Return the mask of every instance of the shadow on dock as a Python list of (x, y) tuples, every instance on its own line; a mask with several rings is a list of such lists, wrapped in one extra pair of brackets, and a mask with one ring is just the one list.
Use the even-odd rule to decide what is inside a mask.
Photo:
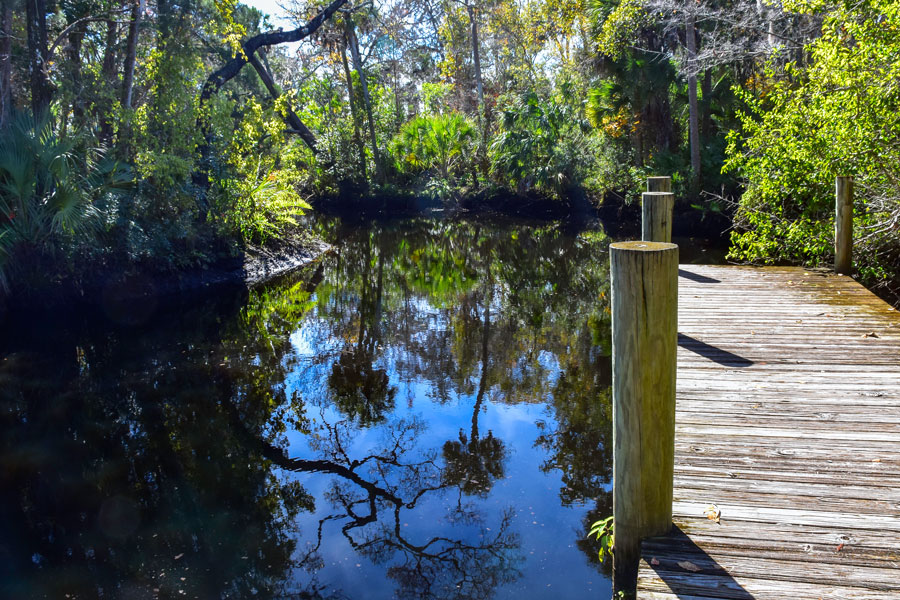
[(720, 280), (706, 276), (698, 274), (679, 268), (678, 273), (679, 277), (683, 277), (692, 281), (699, 283), (720, 283)]
[(678, 337), (678, 345), (721, 365), (729, 367), (748, 367), (755, 364), (750, 360), (733, 353), (711, 345), (679, 332)]
[(669, 535), (646, 539), (642, 546), (642, 557), (660, 580), (653, 587), (663, 584), (669, 589), (662, 588), (654, 591), (673, 594), (677, 599), (696, 600), (701, 597), (727, 598), (731, 600), (755, 600), (755, 596), (746, 590), (715, 560), (693, 542), (676, 524)]

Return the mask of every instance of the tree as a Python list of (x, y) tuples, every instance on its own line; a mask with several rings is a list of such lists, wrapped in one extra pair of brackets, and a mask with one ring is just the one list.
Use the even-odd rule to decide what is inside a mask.
[(821, 10), (824, 16), (823, 35), (808, 46), (808, 65), (791, 63), (781, 72), (770, 68), (762, 93), (743, 92), (750, 109), (741, 115), (742, 129), (731, 133), (726, 168), (746, 178), (746, 191), (740, 200), (730, 254), (736, 259), (764, 262), (790, 260), (819, 265), (832, 257), (832, 224), (834, 213), (834, 182), (837, 175), (855, 175), (856, 198), (855, 226), (858, 233), (854, 260), (864, 281), (897, 296), (900, 277), (900, 186), (896, 174), (900, 167), (900, 98), (896, 85), (900, 72), (900, 6), (888, 0), (866, 0), (862, 2), (786, 2), (786, 9), (802, 12)]
[(364, 69), (356, 31), (356, 24), (353, 20), (352, 13), (348, 11), (344, 18), (344, 29), (346, 45), (349, 47), (355, 70), (359, 80), (363, 102), (366, 111), (373, 156), (375, 162), (376, 178), (380, 183), (385, 183), (384, 167), (379, 149), (371, 97), (369, 92), (368, 79)]
[(47, 25), (46, 16), (47, 12), (45, 0), (25, 0), (26, 16), (27, 43), (29, 62), (32, 113), (36, 120), (46, 118), (49, 112), (52, 90), (48, 75), (48, 61), (49, 55)]
[(13, 0), (3, 0), (0, 4), (0, 128), (7, 122), (11, 114), (14, 100), (12, 86), (12, 28), (13, 20), (12, 16)]
[[(257, 60), (253, 56), (259, 49), (291, 42), (297, 42), (306, 38), (314, 33), (348, 1), (346, 0), (333, 0), (330, 4), (304, 25), (288, 31), (278, 30), (256, 34), (240, 44), (240, 48), (227, 63), (209, 75), (200, 93), (201, 104), (207, 101), (229, 81), (239, 74), (244, 66)], [(289, 124), (304, 140), (315, 152), (315, 142), (311, 132), (291, 110), (287, 118)], [(277, 96), (271, 77), (266, 75), (262, 68), (256, 68), (272, 95)], [(202, 147), (203, 163), (209, 163), (209, 143)], [(194, 178), (204, 186), (205, 178), (202, 174)]]

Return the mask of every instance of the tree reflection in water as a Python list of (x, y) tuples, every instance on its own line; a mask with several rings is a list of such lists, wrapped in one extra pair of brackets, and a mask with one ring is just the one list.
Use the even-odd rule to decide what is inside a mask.
[(443, 457), (447, 466), (445, 477), (448, 483), (458, 486), (463, 494), (476, 494), (483, 497), (488, 495), (495, 480), (503, 477), (503, 461), (505, 457), (505, 448), (503, 442), (494, 436), (492, 431), (482, 438), (479, 434), (478, 421), (488, 387), (490, 368), (489, 352), (491, 329), (491, 306), (493, 302), (493, 278), (488, 264), (485, 279), (486, 290), (483, 301), (483, 319), (480, 363), (481, 372), (471, 419), (471, 429), (468, 435), (460, 428), (458, 441), (450, 440), (443, 445)]
[[(537, 534), (523, 519), (510, 472), (522, 471), (521, 455), (538, 456), (532, 476), (558, 482), (558, 509), (582, 507), (570, 527), (535, 539), (578, 545), (592, 561), (596, 551), (571, 531), (608, 509), (610, 465), (608, 322), (605, 238), (599, 232), (562, 233), (557, 226), (485, 225), (465, 222), (423, 221), (342, 230), (338, 253), (310, 272), (250, 293), (193, 309), (173, 308), (140, 325), (126, 329), (89, 324), (66, 333), (49, 321), (21, 336), (10, 335), (0, 354), (0, 565), (0, 596), (9, 597), (216, 598), (273, 597), (316, 598), (387, 594), (387, 589), (335, 578), (328, 556), (341, 547), (379, 568), (401, 598), (493, 598), (527, 575), (523, 538)], [(502, 411), (515, 406), (544, 417), (528, 439), (496, 433)]]

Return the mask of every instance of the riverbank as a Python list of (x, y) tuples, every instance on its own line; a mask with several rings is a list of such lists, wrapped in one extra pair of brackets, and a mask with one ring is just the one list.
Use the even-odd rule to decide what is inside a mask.
[(273, 240), (263, 246), (253, 246), (234, 256), (222, 257), (205, 266), (171, 272), (163, 272), (134, 265), (94, 270), (78, 279), (58, 279), (54, 281), (43, 281), (24, 291), (14, 289), (6, 295), (0, 295), (0, 318), (10, 313), (101, 305), (115, 312), (127, 306), (152, 306), (178, 298), (200, 295), (224, 288), (251, 288), (309, 265), (332, 249), (330, 245), (302, 230), (296, 230), (281, 239)]
[[(561, 199), (533, 192), (520, 194), (503, 189), (485, 189), (456, 199), (444, 201), (410, 193), (393, 192), (369, 194), (347, 194), (339, 196), (322, 196), (311, 201), (317, 213), (351, 221), (358, 220), (436, 215), (496, 216), (548, 221), (557, 220), (583, 223), (598, 220), (607, 232), (627, 237), (640, 234), (641, 208), (639, 202), (627, 202), (622, 194), (609, 193), (601, 200), (577, 191)], [(673, 235), (680, 237), (700, 237), (720, 240), (727, 246), (727, 234), (733, 225), (731, 217), (728, 213), (697, 209), (686, 202), (677, 202), (673, 217)]]
[[(54, 268), (36, 269), (30, 279), (17, 282), (19, 287), (0, 299), (0, 313), (96, 306), (158, 305), (176, 299), (186, 299), (218, 289), (257, 286), (309, 264), (332, 248), (305, 228), (294, 228), (280, 238), (269, 240), (265, 245), (250, 247), (239, 252), (219, 250), (217, 257), (200, 266), (179, 270), (162, 270), (140, 263), (107, 264), (83, 267), (79, 273), (66, 275), (52, 274)], [(511, 218), (537, 222), (563, 222), (576, 229), (599, 226), (609, 234), (622, 239), (632, 238), (640, 233), (640, 205), (626, 202), (620, 196), (611, 196), (598, 206), (581, 194), (558, 200), (534, 194), (521, 195), (485, 191), (451, 203), (403, 193), (364, 196), (322, 197), (313, 202), (317, 214), (326, 218), (336, 217), (347, 222), (418, 217)], [(731, 226), (728, 217), (717, 213), (705, 213), (680, 204), (674, 215), (674, 235), (678, 237), (703, 238), (724, 251), (728, 241), (723, 233)]]

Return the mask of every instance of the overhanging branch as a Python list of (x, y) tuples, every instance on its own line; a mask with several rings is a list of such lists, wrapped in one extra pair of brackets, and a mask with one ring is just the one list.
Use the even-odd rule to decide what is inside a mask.
[(348, 0), (335, 0), (304, 26), (288, 31), (275, 31), (260, 33), (246, 40), (242, 45), (242, 53), (234, 57), (223, 66), (210, 75), (204, 85), (200, 95), (201, 103), (206, 101), (226, 83), (237, 75), (248, 62), (248, 57), (253, 56), (256, 51), (263, 47), (278, 45), (284, 43), (297, 42), (309, 36), (319, 28), (340, 8), (345, 4)]

